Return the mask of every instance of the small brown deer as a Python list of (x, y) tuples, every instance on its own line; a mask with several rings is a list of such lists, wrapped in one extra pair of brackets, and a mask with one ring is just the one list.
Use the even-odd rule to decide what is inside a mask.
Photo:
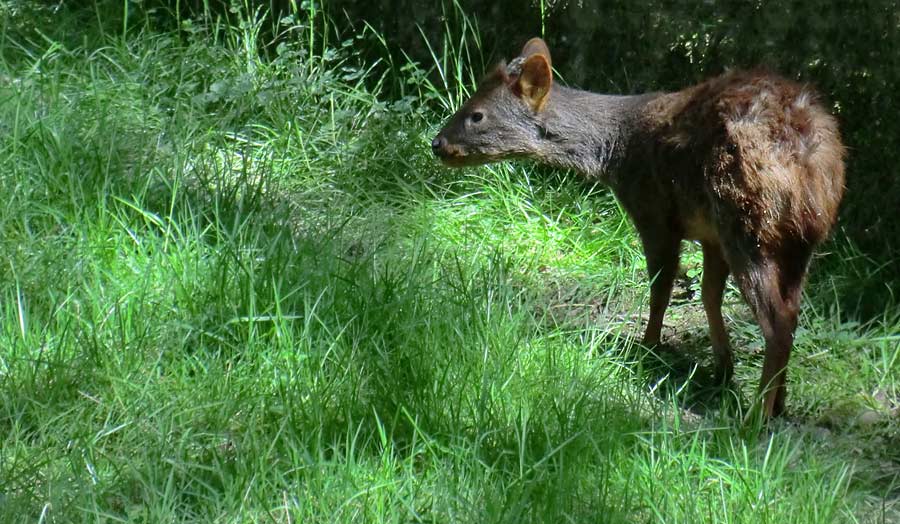
[(786, 369), (797, 323), (802, 285), (814, 247), (826, 238), (837, 214), (844, 187), (844, 149), (835, 118), (818, 102), (812, 89), (773, 75), (759, 72), (730, 72), (678, 92), (623, 96), (601, 95), (554, 85), (549, 50), (542, 40), (534, 37), (508, 66), (500, 63), (432, 141), (433, 152), (448, 166), (476, 165), (513, 158), (531, 158), (550, 165), (574, 169), (587, 179), (608, 184), (635, 224), (644, 249), (651, 282), (650, 313), (643, 344), (657, 345), (679, 261), (680, 244), (683, 239), (700, 241), (703, 253), (702, 300), (709, 324), (717, 381), (729, 382), (733, 373), (733, 356), (720, 308), (727, 277), (731, 272), (760, 325), (765, 341), (765, 359), (759, 388), (763, 416), (776, 416), (784, 412)]

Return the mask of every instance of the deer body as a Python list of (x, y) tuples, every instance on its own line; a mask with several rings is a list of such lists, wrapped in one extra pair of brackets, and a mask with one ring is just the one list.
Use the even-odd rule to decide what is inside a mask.
[(802, 285), (814, 247), (825, 239), (836, 218), (844, 186), (844, 150), (835, 119), (815, 100), (815, 94), (805, 87), (776, 76), (762, 73), (731, 72), (678, 92), (628, 96), (601, 95), (553, 85), (549, 51), (541, 39), (532, 39), (508, 69), (499, 65), (431, 143), (436, 154), (450, 166), (480, 164), (510, 158), (525, 157), (578, 172), (608, 185), (633, 221), (641, 239), (651, 280), (650, 314), (643, 341), (649, 345), (658, 343), (678, 264), (681, 240), (699, 240), (703, 250), (702, 300), (709, 324), (717, 378), (727, 382), (733, 373), (732, 353), (721, 313), (722, 296), (728, 274), (732, 274), (755, 315), (767, 344), (760, 389), (765, 416), (779, 415), (784, 409), (786, 368), (796, 326)]

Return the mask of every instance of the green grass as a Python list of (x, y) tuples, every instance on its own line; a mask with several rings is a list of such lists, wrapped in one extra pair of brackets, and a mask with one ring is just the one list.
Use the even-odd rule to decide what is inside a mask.
[[(884, 317), (858, 323), (840, 293), (877, 271), (840, 235), (815, 265), (790, 370), (790, 417), (765, 428), (741, 423), (761, 370), (760, 335), (734, 290), (728, 291), (728, 315), (737, 352), (738, 388), (718, 395), (703, 387), (711, 359), (699, 297), (675, 301), (666, 332), (679, 352), (654, 356), (633, 343), (647, 302), (643, 258), (628, 220), (604, 189), (583, 187), (574, 177), (516, 164), (457, 172), (442, 169), (429, 156), (428, 141), (448, 111), (464, 93), (475, 49), (434, 56), (449, 83), (435, 87), (417, 65), (362, 64), (353, 55), (353, 40), (321, 39), (322, 18), (299, 11), (271, 58), (258, 54), (259, 18), (245, 12), (242, 26), (190, 24), (179, 34), (131, 26), (127, 38), (111, 30), (92, 44), (36, 34), (8, 19), (0, 70), (0, 356), (0, 522), (56, 522), (873, 522), (897, 522), (900, 466), (900, 324), (897, 307), (886, 303)], [(698, 250), (687, 247), (684, 293), (697, 292)], [(390, 101), (379, 90), (390, 82), (402, 84), (409, 96)], [(447, 39), (464, 45), (471, 23)]]

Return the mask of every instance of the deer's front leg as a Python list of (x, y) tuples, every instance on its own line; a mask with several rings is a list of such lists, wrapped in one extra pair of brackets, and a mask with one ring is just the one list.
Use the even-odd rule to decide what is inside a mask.
[(641, 237), (647, 262), (648, 273), (651, 280), (650, 307), (649, 318), (643, 340), (644, 345), (657, 345), (660, 341), (664, 315), (670, 300), (672, 287), (679, 263), (680, 238), (663, 230), (641, 231)]
[(715, 378), (717, 383), (722, 384), (729, 382), (733, 375), (734, 368), (732, 351), (721, 310), (723, 296), (729, 271), (729, 267), (719, 246), (709, 242), (702, 243), (703, 255), (702, 300), (708, 321), (710, 337), (715, 360)]

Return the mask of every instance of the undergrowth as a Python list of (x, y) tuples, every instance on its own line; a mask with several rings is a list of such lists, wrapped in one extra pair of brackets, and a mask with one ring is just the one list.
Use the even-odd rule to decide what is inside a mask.
[[(791, 368), (790, 418), (765, 428), (740, 422), (760, 372), (760, 336), (732, 289), (727, 313), (738, 349), (738, 386), (712, 395), (703, 385), (710, 358), (703, 317), (696, 315), (697, 248), (688, 247), (682, 285), (687, 298), (674, 305), (668, 328), (681, 356), (653, 355), (633, 342), (646, 300), (643, 258), (631, 226), (608, 193), (565, 174), (512, 163), (451, 173), (429, 158), (428, 142), (441, 121), (471, 90), (479, 56), (476, 24), (469, 20), (431, 44), (434, 64), (415, 64), (396, 56), (368, 65), (354, 54), (354, 41), (381, 38), (369, 28), (341, 38), (319, 12), (297, 7), (272, 43), (259, 41), (265, 12), (238, 8), (234, 20), (185, 19), (177, 29), (159, 30), (148, 21), (119, 30), (93, 26), (79, 42), (61, 23), (58, 35), (39, 31), (12, 16), (3, 27), (4, 49), (0, 66), (0, 203), (0, 521), (567, 522), (887, 522), (897, 517), (900, 322), (891, 304), (882, 318), (859, 324), (841, 307), (841, 290), (875, 271), (840, 234), (815, 266)], [(388, 83), (401, 83), (404, 95), (390, 100), (381, 94)]]

